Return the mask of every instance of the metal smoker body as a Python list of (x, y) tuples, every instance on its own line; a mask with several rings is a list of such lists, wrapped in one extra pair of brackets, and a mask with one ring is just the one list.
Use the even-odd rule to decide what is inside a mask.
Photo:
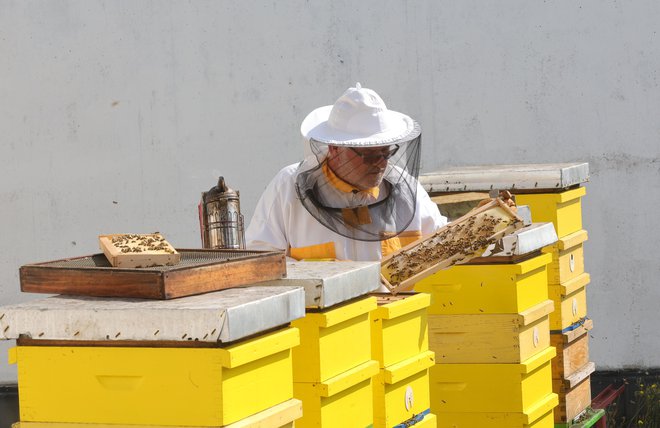
[(200, 224), (202, 235), (202, 248), (217, 249), (244, 249), (245, 245), (243, 216), (240, 212), (240, 205), (239, 192), (230, 189), (226, 184), (223, 176), (218, 178), (218, 184), (207, 192), (203, 192), (200, 207)]

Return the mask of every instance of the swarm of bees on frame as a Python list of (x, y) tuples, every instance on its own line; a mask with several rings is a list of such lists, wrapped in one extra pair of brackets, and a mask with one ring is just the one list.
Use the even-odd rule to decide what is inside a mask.
[(140, 253), (149, 251), (154, 252), (158, 251), (170, 254), (174, 254), (175, 252), (171, 245), (166, 241), (162, 235), (158, 234), (145, 235), (131, 234), (119, 235), (112, 238), (113, 245), (123, 253)]
[(482, 250), (492, 244), (493, 236), (499, 231), (520, 220), (499, 218), (486, 213), (484, 215), (471, 217), (465, 221), (457, 224), (450, 224), (419, 244), (394, 256), (386, 266), (389, 276), (389, 281), (394, 287), (409, 278), (445, 260), (452, 259), (450, 266), (459, 263), (469, 257), (474, 257), (478, 251)]

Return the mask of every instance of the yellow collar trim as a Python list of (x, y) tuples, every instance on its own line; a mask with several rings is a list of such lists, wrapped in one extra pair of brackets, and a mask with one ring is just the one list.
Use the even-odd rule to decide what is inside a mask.
[(379, 187), (373, 187), (365, 190), (361, 190), (350, 184), (340, 178), (331, 170), (326, 162), (322, 165), (322, 170), (329, 182), (336, 188), (341, 191), (346, 193), (350, 193), (359, 192), (371, 195), (375, 199), (377, 199), (379, 195), (380, 189)]

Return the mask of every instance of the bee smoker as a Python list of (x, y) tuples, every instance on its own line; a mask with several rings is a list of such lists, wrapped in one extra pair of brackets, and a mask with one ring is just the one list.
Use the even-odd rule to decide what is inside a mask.
[(200, 224), (203, 248), (214, 249), (244, 249), (245, 245), (243, 216), (240, 212), (240, 205), (239, 192), (231, 189), (226, 185), (224, 177), (220, 176), (216, 185), (207, 192), (203, 192), (199, 206)]

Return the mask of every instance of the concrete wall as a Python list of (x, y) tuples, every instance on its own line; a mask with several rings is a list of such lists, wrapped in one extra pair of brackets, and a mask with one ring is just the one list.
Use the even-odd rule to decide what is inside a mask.
[[(0, 0), (0, 304), (10, 304), (42, 296), (19, 292), (18, 268), (23, 264), (97, 252), (98, 233), (162, 231), (179, 248), (200, 245), (196, 209), (200, 192), (213, 186), (221, 173), (241, 193), (243, 210), (248, 220), (262, 190), (280, 167), (298, 160), (302, 152), (299, 123), (312, 108), (331, 103), (356, 80), (380, 93), (390, 107), (418, 118), (424, 128), (423, 172), (453, 165), (589, 161), (592, 173), (583, 207), (590, 238), (586, 245), (587, 270), (593, 276), (588, 291), (589, 314), (595, 324), (590, 354), (599, 368), (660, 367), (660, 341), (657, 334), (660, 267), (655, 250), (660, 236), (655, 220), (660, 204), (660, 1), (641, 1), (329, 1), (48, 1)], [(0, 345), (0, 381), (15, 380), (15, 369), (6, 364), (7, 342)]]

